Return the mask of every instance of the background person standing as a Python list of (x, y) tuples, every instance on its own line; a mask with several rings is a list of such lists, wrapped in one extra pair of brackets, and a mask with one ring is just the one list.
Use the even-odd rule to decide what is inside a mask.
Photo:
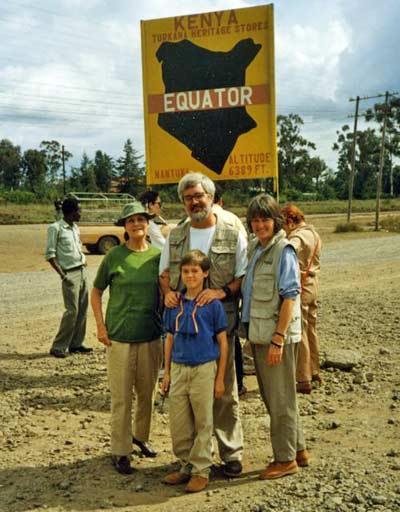
[(165, 244), (165, 240), (168, 235), (170, 229), (166, 220), (161, 215), (162, 202), (159, 193), (153, 190), (149, 190), (140, 195), (139, 199), (142, 204), (153, 217), (149, 221), (148, 235), (150, 239), (151, 244), (161, 250)]
[(86, 325), (88, 302), (88, 287), (85, 272), (86, 259), (82, 251), (82, 246), (78, 227), (76, 223), (80, 220), (80, 208), (78, 202), (75, 198), (66, 198), (62, 204), (63, 219), (57, 221), (49, 226), (45, 258), (59, 275), (62, 281), (62, 291), (65, 309), (58, 332), (51, 347), (50, 354), (59, 358), (65, 358), (67, 350), (71, 353), (88, 353), (93, 349), (83, 346), (86, 329)]
[(313, 381), (321, 384), (319, 357), (319, 341), (316, 329), (318, 285), (318, 276), (320, 269), (321, 239), (313, 226), (306, 224), (304, 215), (300, 209), (293, 205), (287, 205), (281, 210), (284, 217), (284, 228), (291, 243), (296, 250), (301, 272), (301, 301), (302, 323), (302, 339), (299, 348), (297, 367), (297, 392), (307, 394), (311, 393)]

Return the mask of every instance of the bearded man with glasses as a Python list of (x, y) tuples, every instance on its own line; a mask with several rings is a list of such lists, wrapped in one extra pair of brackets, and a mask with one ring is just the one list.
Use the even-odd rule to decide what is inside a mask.
[(243, 434), (239, 413), (239, 403), (234, 361), (234, 331), (237, 324), (238, 312), (238, 296), (242, 280), (247, 267), (247, 241), (245, 236), (232, 221), (214, 213), (212, 208), (215, 191), (215, 186), (211, 179), (200, 173), (191, 172), (185, 175), (178, 184), (178, 194), (182, 201), (189, 220), (181, 221), (170, 233), (163, 248), (160, 263), (160, 284), (164, 294), (166, 307), (172, 308), (178, 305), (183, 285), (180, 278), (180, 265), (183, 255), (194, 249), (200, 250), (210, 258), (211, 266), (205, 289), (198, 295), (196, 300), (199, 307), (218, 299), (222, 301), (228, 322), (228, 357), (225, 378), (225, 393), (214, 405), (214, 429), (218, 444), (220, 458), (223, 462), (225, 475), (231, 477), (239, 476), (242, 471)]

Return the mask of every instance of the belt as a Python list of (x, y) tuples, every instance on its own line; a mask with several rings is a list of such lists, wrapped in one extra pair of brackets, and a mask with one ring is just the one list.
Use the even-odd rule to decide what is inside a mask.
[(64, 270), (65, 274), (66, 273), (74, 271), (77, 271), (82, 269), (86, 266), (84, 265), (81, 265), (67, 269)]

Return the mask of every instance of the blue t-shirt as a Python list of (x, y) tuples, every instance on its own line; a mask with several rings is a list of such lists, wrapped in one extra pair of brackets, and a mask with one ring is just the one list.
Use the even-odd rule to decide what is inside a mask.
[(217, 300), (201, 307), (196, 305), (196, 301), (187, 299), (182, 294), (181, 304), (174, 308), (166, 308), (164, 316), (164, 325), (167, 332), (173, 334), (174, 338), (174, 342), (172, 354), (172, 362), (194, 366), (218, 359), (220, 352), (216, 337), (220, 332), (226, 331), (227, 327), (227, 318), (221, 302)]

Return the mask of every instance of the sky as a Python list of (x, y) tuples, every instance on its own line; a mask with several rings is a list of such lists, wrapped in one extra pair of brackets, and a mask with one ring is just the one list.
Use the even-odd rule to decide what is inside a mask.
[[(59, 140), (74, 156), (69, 164), (78, 165), (84, 151), (91, 159), (99, 149), (118, 159), (125, 142), (129, 137), (140, 155), (144, 154), (144, 133), (142, 87), (140, 24), (142, 20), (263, 5), (266, 1), (246, 0), (8, 0), (0, 3), (0, 139), (7, 138), (22, 149), (39, 148), (41, 140)], [(337, 156), (332, 150), (337, 131), (345, 124), (352, 126), (355, 103), (348, 101), (350, 97), (375, 95), (390, 92), (400, 92), (400, 67), (397, 59), (400, 46), (400, 0), (329, 0), (279, 0), (274, 2), (275, 22), (275, 60), (277, 113), (285, 115), (294, 112), (304, 119), (302, 134), (317, 145), (315, 155), (322, 157), (332, 169), (336, 170)], [(361, 112), (383, 98), (361, 101)], [(366, 128), (362, 121), (359, 128)]]

